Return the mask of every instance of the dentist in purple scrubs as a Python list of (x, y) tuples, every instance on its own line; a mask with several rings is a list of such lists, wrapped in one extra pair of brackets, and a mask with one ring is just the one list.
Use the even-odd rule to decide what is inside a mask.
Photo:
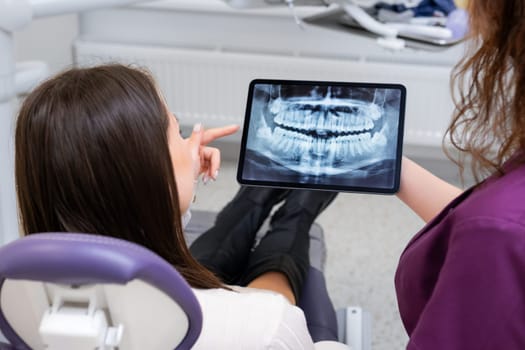
[(400, 191), (397, 196), (428, 223), (408, 244), (401, 256), (395, 278), (395, 283), (400, 314), (409, 337), (408, 350), (477, 350), (500, 349), (504, 350), (525, 349), (525, 0), (469, 0), (469, 6), (471, 35), (470, 50), (456, 68), (453, 85), (464, 87), (461, 93), (455, 92), (457, 108), (447, 134), (459, 155), (455, 160), (461, 168), (471, 167), (477, 181), (474, 187), (463, 191), (439, 179), (409, 160), (403, 159)]

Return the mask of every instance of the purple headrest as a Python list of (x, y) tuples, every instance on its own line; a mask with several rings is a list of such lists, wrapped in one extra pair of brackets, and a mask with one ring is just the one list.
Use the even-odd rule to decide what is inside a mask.
[[(0, 295), (5, 279), (38, 281), (71, 285), (80, 285), (100, 283), (125, 284), (133, 280), (141, 280), (160, 290), (177, 303), (188, 316), (189, 326), (186, 336), (176, 349), (190, 349), (199, 336), (202, 326), (202, 313), (198, 302), (190, 287), (176, 269), (154, 253), (138, 245), (123, 240), (96, 235), (75, 233), (42, 233), (28, 236), (15, 241), (0, 248)], [(16, 349), (30, 349), (10, 326), (0, 306), (0, 328), (5, 336)]]

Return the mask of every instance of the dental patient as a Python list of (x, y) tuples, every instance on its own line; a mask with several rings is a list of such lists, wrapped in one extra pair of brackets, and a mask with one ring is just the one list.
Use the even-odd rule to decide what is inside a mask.
[[(184, 239), (182, 217), (186, 217), (199, 178), (216, 179), (220, 165), (219, 149), (207, 146), (212, 141), (238, 131), (235, 125), (206, 130), (198, 123), (188, 139), (181, 136), (178, 121), (170, 112), (151, 75), (139, 69), (116, 64), (88, 68), (70, 69), (41, 84), (23, 102), (16, 125), (16, 183), (24, 234), (43, 232), (69, 232), (90, 233), (123, 239), (146, 247), (173, 265), (192, 287), (203, 310), (203, 328), (195, 349), (314, 349), (313, 341), (308, 333), (303, 312), (294, 305), (300, 296), (309, 263), (309, 229), (314, 220), (335, 199), (336, 193), (331, 192), (242, 187), (233, 199), (218, 215), (215, 225), (200, 237), (189, 250)], [(269, 231), (254, 248), (255, 234), (276, 204), (283, 203), (271, 218)]]

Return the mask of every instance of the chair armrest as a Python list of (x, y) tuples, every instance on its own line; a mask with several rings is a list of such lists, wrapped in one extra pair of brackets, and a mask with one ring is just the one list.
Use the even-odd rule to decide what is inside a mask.
[(314, 346), (316, 350), (352, 350), (352, 348), (345, 344), (339, 342), (331, 341), (322, 341), (314, 343)]
[(322, 272), (311, 266), (306, 277), (302, 294), (297, 304), (304, 312), (310, 334), (315, 342), (339, 340), (338, 335), (338, 327), (336, 314), (328, 293), (324, 276)]

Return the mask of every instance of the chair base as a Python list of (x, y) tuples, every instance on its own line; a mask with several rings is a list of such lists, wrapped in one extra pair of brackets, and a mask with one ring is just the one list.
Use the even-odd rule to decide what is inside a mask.
[(371, 350), (371, 315), (360, 307), (358, 306), (349, 306), (349, 307), (336, 310), (338, 329), (338, 340), (350, 346), (352, 350)]

